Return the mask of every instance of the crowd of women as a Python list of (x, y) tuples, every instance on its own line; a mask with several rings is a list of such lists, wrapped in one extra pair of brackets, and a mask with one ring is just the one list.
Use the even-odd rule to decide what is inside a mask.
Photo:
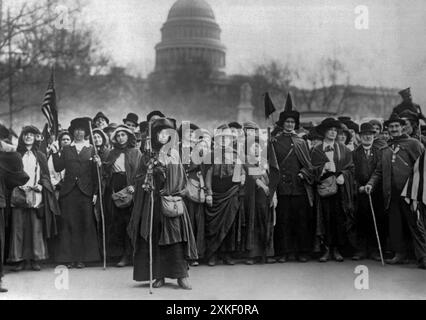
[[(93, 118), (77, 118), (44, 150), (39, 146), (43, 142), (40, 130), (32, 125), (23, 128), (16, 149), (8, 140), (9, 135), (5, 127), (1, 126), (0, 233), (2, 259), (12, 264), (14, 272), (30, 268), (36, 271), (41, 270), (41, 262), (48, 259), (71, 268), (84, 268), (86, 264), (99, 262), (103, 255), (118, 267), (134, 265), (134, 281), (150, 280), (150, 259), (153, 267), (154, 288), (163, 286), (166, 278), (177, 279), (180, 287), (191, 290), (187, 267), (204, 263), (213, 267), (220, 261), (227, 265), (243, 262), (249, 265), (257, 263), (284, 263), (293, 259), (303, 263), (315, 258), (321, 263), (333, 259), (341, 263), (348, 256), (355, 260), (370, 258), (379, 261), (383, 252), (389, 264), (405, 263), (414, 256), (420, 268), (426, 269), (426, 240), (424, 215), (418, 215), (400, 195), (423, 148), (419, 122), (423, 115), (412, 102), (408, 92), (402, 91), (404, 101), (384, 124), (376, 119), (359, 125), (347, 117), (324, 119), (316, 128), (301, 127), (299, 112), (293, 109), (290, 99), (271, 133), (264, 138), (259, 127), (253, 122), (223, 124), (214, 135), (194, 124), (177, 126), (176, 121), (157, 111), (151, 112), (141, 124), (137, 115), (131, 113), (119, 124), (110, 123), (108, 117), (101, 112)], [(266, 153), (267, 161), (258, 160)], [(260, 161), (246, 161), (248, 156)], [(153, 244), (150, 256), (150, 237)]]

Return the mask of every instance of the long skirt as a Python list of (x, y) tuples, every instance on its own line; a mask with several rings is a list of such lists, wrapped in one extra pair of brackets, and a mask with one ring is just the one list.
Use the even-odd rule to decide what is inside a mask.
[(237, 253), (241, 245), (242, 240), (241, 229), (241, 213), (240, 190), (240, 185), (232, 183), (232, 177), (221, 179), (217, 177), (213, 177), (213, 207), (206, 207), (206, 248), (205, 257), (209, 258), (216, 253), (228, 254)]
[(198, 255), (201, 260), (204, 256), (205, 248), (205, 203), (197, 203), (192, 201), (188, 199), (185, 199), (185, 204), (187, 208), (196, 242)]
[(245, 242), (244, 246), (246, 250), (246, 257), (251, 258), (256, 258), (260, 257), (273, 256), (274, 252), (273, 247), (273, 217), (272, 210), (269, 206), (269, 198), (262, 189), (256, 187), (255, 179), (248, 178), (246, 182), (245, 209), (246, 215), (244, 233)]
[[(160, 197), (154, 197), (153, 220), (152, 249), (153, 279), (158, 279), (165, 278), (176, 279), (188, 277), (188, 263), (185, 258), (185, 243), (177, 243), (170, 245), (159, 246), (162, 229), (162, 220), (160, 208)], [(150, 281), (150, 268), (149, 241), (147, 241), (140, 236), (139, 235), (135, 242), (134, 257), (134, 272), (133, 279), (136, 281)]]
[(59, 233), (55, 248), (55, 261), (62, 263), (75, 262), (92, 262), (99, 261), (100, 257), (94, 213), (93, 211), (92, 198), (84, 194), (76, 186), (72, 191), (60, 200), (61, 215), (59, 221)]
[(107, 240), (107, 255), (110, 257), (120, 257), (126, 255), (131, 256), (133, 251), (130, 239), (128, 235), (127, 230), (131, 215), (132, 207), (124, 208), (117, 208), (114, 203), (111, 196), (113, 191), (117, 192), (127, 187), (127, 179), (125, 173), (114, 173), (111, 179), (111, 182), (107, 189), (107, 194), (108, 207), (110, 212), (108, 213), (106, 238)]
[(26, 260), (32, 260), (37, 261), (44, 260), (48, 258), (46, 241), (43, 235), (43, 220), (37, 216), (37, 209), (12, 208), (11, 227), (11, 238), (9, 256), (9, 262), (18, 262)]
[(309, 254), (312, 250), (312, 227), (313, 213), (306, 194), (299, 196), (278, 196), (277, 219), (274, 234), (274, 247), (276, 256), (282, 256), (288, 254)]
[(323, 212), (323, 221), (325, 230), (324, 239), (324, 244), (328, 247), (336, 247), (340, 249), (347, 243), (348, 239), (346, 228), (346, 216), (342, 208), (340, 196), (338, 194), (333, 196), (325, 198), (320, 199)]
[(2, 208), (0, 208), (0, 281), (3, 276), (3, 266), (4, 258), (5, 240), (5, 218), (4, 209)]

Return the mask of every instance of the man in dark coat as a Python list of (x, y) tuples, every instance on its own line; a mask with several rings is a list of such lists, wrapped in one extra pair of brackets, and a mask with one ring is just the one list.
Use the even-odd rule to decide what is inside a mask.
[(381, 181), (383, 185), (383, 193), (385, 209), (388, 211), (389, 221), (389, 232), (392, 249), (395, 253), (395, 257), (385, 262), (391, 264), (399, 264), (405, 261), (407, 253), (407, 236), (411, 235), (413, 242), (416, 257), (420, 268), (426, 269), (426, 238), (424, 226), (419, 226), (419, 221), (415, 212), (413, 212), (401, 194), (406, 183), (412, 172), (415, 162), (424, 150), (422, 144), (417, 140), (413, 139), (402, 133), (404, 121), (396, 115), (392, 115), (386, 124), (392, 137), (388, 147), (382, 149), (382, 156), (378, 166), (370, 180), (365, 187), (365, 192), (370, 193), (376, 189)]
[(29, 176), (23, 171), (23, 165), (21, 156), (16, 152), (7, 152), (0, 150), (0, 292), (7, 292), (7, 290), (2, 287), (3, 266), (5, 239), (5, 210), (8, 204), (7, 198), (12, 189), (16, 187), (24, 184), (29, 180)]
[[(299, 262), (307, 262), (312, 249), (312, 234), (311, 230), (312, 224), (313, 193), (311, 187), (314, 178), (308, 146), (305, 140), (297, 136), (295, 130), (299, 129), (300, 114), (293, 109), (291, 97), (289, 93), (286, 103), (285, 111), (281, 113), (277, 125), (284, 129), (273, 138), (273, 144), (280, 172), (279, 171), (280, 180), (277, 187), (278, 204), (277, 209), (277, 218), (274, 233), (274, 243), (275, 255), (278, 262), (283, 263), (287, 261), (290, 254), (295, 254)], [(270, 185), (273, 191), (276, 188), (272, 185)]]
[[(380, 261), (380, 256), (378, 252), (378, 246), (374, 226), (374, 222), (369, 202), (369, 198), (365, 191), (364, 187), (370, 179), (376, 168), (381, 156), (379, 148), (374, 145), (374, 141), (375, 130), (371, 123), (362, 123), (360, 132), (361, 144), (353, 153), (353, 158), (355, 169), (355, 180), (357, 193), (356, 202), (356, 213), (355, 217), (356, 221), (357, 239), (358, 250), (352, 258), (354, 260), (360, 260), (369, 257), (374, 260)], [(386, 236), (385, 218), (383, 206), (383, 198), (379, 186), (371, 196), (374, 208), (374, 211), (382, 246), (385, 244)]]

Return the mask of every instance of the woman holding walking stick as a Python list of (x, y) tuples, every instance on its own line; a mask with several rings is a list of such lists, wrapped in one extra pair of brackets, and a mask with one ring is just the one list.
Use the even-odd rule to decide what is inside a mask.
[[(195, 241), (188, 213), (182, 198), (186, 185), (185, 171), (180, 161), (179, 153), (176, 149), (164, 150), (163, 146), (171, 141), (177, 143), (177, 135), (173, 121), (169, 119), (158, 119), (151, 123), (152, 128), (151, 135), (152, 149), (147, 151), (143, 156), (136, 176), (134, 205), (128, 231), (134, 247), (134, 281), (150, 281), (150, 259), (152, 264), (152, 276), (154, 280), (154, 288), (162, 287), (165, 283), (165, 278), (177, 279), (180, 287), (187, 290), (192, 289), (189, 281), (187, 260), (194, 260), (198, 259)], [(150, 248), (150, 236), (152, 236), (152, 252)]]

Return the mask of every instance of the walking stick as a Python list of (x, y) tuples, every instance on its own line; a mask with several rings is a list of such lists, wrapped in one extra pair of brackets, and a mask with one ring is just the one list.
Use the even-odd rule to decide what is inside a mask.
[(152, 289), (153, 277), (153, 261), (152, 236), (153, 226), (154, 204), (154, 185), (153, 174), (154, 162), (152, 154), (151, 133), (151, 121), (148, 124), (148, 134), (146, 142), (146, 151), (149, 155), (149, 159), (147, 172), (143, 186), (142, 186), (144, 190), (150, 194), (150, 210), (149, 215), (150, 213), (149, 219), (150, 223), (149, 228), (149, 272), (150, 273), (149, 278), (149, 293), (151, 294), (153, 293)]
[[(102, 232), (103, 252), (103, 269), (106, 270), (106, 249), (105, 228), (105, 220), (103, 208), (103, 200), (102, 191), (101, 178), (99, 166), (96, 163), (97, 174), (99, 189), (99, 199), (101, 215), (102, 225)], [(94, 140), (91, 122), (89, 120), (89, 124), (90, 134), (93, 144), (95, 155), (98, 156), (97, 148), (94, 144)]]
[(369, 202), (373, 219), (375, 231), (377, 239), (378, 245), (381, 261), (383, 266), (385, 265), (383, 257), (382, 249), (377, 226), (374, 209), (371, 194), (369, 193), (367, 193), (369, 198)]
[(150, 199), (151, 203), (150, 208), (150, 227), (149, 242), (150, 266), (150, 289), (149, 291), (151, 295), (152, 293), (153, 272), (152, 263), (153, 265), (152, 248), (152, 239), (153, 219), (153, 215), (154, 201), (154, 197), (153, 190), (151, 190), (150, 193)]

